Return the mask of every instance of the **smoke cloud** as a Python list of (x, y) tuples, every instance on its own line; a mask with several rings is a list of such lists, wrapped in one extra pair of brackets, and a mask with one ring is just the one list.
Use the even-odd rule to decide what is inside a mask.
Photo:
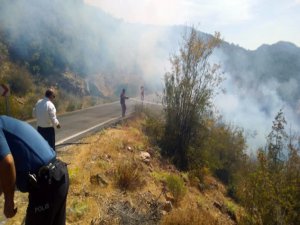
[(3, 0), (0, 6), (0, 31), (8, 42), (12, 58), (24, 60), (34, 65), (36, 63), (44, 66), (39, 73), (44, 74), (55, 73), (55, 71), (48, 71), (45, 65), (49, 64), (49, 68), (54, 65), (59, 71), (70, 70), (83, 77), (100, 76), (126, 84), (135, 81), (137, 87), (146, 84), (152, 88), (161, 84), (161, 79), (155, 79), (165, 72), (165, 68), (168, 62), (169, 51), (172, 46), (167, 37), (171, 28), (160, 26), (149, 26), (137, 24), (130, 24), (118, 19), (114, 18), (97, 8), (85, 4), (80, 0), (67, 0), (63, 1), (53, 0), (46, 0), (42, 1), (36, 0), (19, 0), (15, 1)]
[[(300, 55), (300, 49), (288, 43), (281, 42), (270, 46), (263, 46), (264, 50), (260, 49), (256, 51), (247, 51), (235, 46), (235, 53), (229, 53), (226, 47), (216, 53), (219, 58), (222, 68), (226, 71), (225, 75), (226, 79), (222, 84), (226, 92), (216, 97), (215, 103), (226, 121), (232, 122), (236, 125), (244, 128), (247, 138), (250, 152), (260, 147), (264, 147), (266, 143), (266, 137), (271, 132), (272, 126), (272, 122), (280, 109), (283, 109), (284, 114), (287, 121), (286, 130), (288, 134), (299, 134), (300, 129), (299, 108), (299, 101), (300, 97), (299, 92), (299, 71), (300, 66), (297, 55)], [(283, 60), (277, 60), (280, 55)], [(253, 58), (256, 58), (255, 62), (253, 62)], [(289, 64), (294, 66), (287, 67)]]
[[(177, 51), (185, 28), (184, 26), (154, 26), (130, 23), (114, 18), (97, 8), (87, 5), (81, 0), (41, 0), (2, 0), (0, 6), (0, 35), (6, 39), (9, 46), (12, 58), (28, 60), (33, 63), (38, 62), (42, 65), (55, 65), (59, 71), (70, 70), (87, 79), (100, 76), (118, 90), (119, 86), (129, 85), (137, 90), (139, 86), (144, 85), (146, 90), (161, 90), (163, 86), (163, 75), (170, 69), (169, 56)], [(271, 131), (272, 121), (279, 110), (283, 108), (288, 123), (287, 128), (299, 132), (300, 96), (299, 92), (300, 80), (300, 50), (296, 45), (281, 43), (271, 46), (263, 46), (255, 51), (248, 51), (236, 46), (226, 43), (216, 52), (213, 59), (220, 63), (227, 79), (222, 84), (226, 92), (216, 96), (215, 105), (225, 120), (245, 129), (250, 149), (254, 150), (258, 147), (264, 145), (267, 134)], [(46, 74), (48, 68), (42, 68)]]

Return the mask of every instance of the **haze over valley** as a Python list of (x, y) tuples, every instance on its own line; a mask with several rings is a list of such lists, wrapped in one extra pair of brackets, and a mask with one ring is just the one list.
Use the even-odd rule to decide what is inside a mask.
[[(2, 0), (0, 7), (0, 55), (8, 55), (13, 62), (20, 64), (27, 68), (33, 76), (39, 79), (45, 79), (61, 88), (66, 88), (58, 82), (63, 73), (70, 72), (89, 83), (90, 89), (83, 92), (84, 95), (97, 95), (106, 97), (117, 96), (123, 87), (127, 89), (129, 95), (135, 96), (139, 87), (144, 84), (147, 93), (163, 91), (163, 77), (170, 67), (169, 56), (177, 52), (183, 36), (188, 28), (182, 25), (146, 25), (139, 23), (130, 23), (116, 18), (96, 7), (86, 4), (80, 0), (51, 1), (27, 0), (10, 1)], [(265, 144), (265, 138), (271, 129), (273, 120), (278, 111), (282, 108), (288, 123), (288, 128), (293, 132), (300, 132), (300, 47), (285, 40), (272, 44), (263, 44), (255, 50), (248, 50), (225, 39), (212, 58), (212, 62), (220, 64), (225, 78), (222, 85), (224, 92), (219, 94), (214, 101), (216, 109), (226, 122), (230, 122), (237, 126), (244, 128), (247, 135), (250, 149), (256, 148)], [(211, 35), (201, 32), (201, 24), (196, 27), (204, 38)]]

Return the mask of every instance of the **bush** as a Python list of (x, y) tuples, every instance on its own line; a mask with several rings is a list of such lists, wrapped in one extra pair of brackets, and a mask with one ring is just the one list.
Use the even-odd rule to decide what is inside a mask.
[(115, 180), (118, 187), (122, 190), (133, 190), (138, 187), (142, 184), (142, 180), (141, 171), (142, 167), (133, 159), (132, 160), (123, 162), (117, 166), (117, 168), (115, 172)]
[(209, 175), (210, 173), (210, 172), (209, 168), (205, 167), (201, 167), (203, 168), (199, 168), (190, 170), (188, 175), (190, 182), (192, 186), (198, 187), (199, 183), (204, 183), (204, 180), (205, 176)]
[(80, 220), (87, 212), (89, 210), (87, 201), (81, 200), (74, 200), (71, 205), (69, 209), (68, 207), (68, 220), (71, 221), (71, 222)]
[(33, 81), (28, 71), (24, 68), (20, 68), (16, 66), (11, 66), (6, 79), (10, 87), (11, 93), (17, 96), (21, 97), (25, 95), (33, 89)]
[(152, 114), (148, 112), (146, 118), (145, 122), (143, 126), (143, 129), (146, 134), (149, 138), (149, 141), (153, 144), (155, 145), (160, 144), (164, 133), (164, 123), (159, 117)]
[(166, 73), (164, 78), (165, 82), (163, 96), (163, 100), (164, 110), (166, 114), (166, 123), (163, 141), (163, 153), (173, 159), (177, 167), (183, 170), (189, 170), (188, 150), (197, 142), (195, 137), (198, 132), (199, 125), (206, 116), (207, 113), (211, 111), (214, 96), (218, 93), (222, 79), (219, 69), (219, 65), (210, 65), (209, 59), (214, 50), (221, 42), (219, 34), (205, 39), (197, 32), (195, 28), (191, 28), (185, 37), (178, 53), (173, 55), (170, 60), (171, 66), (171, 71)]
[(26, 95), (26, 99), (23, 104), (23, 102), (19, 102), (13, 103), (18, 106), (19, 110), (18, 116), (20, 119), (24, 119), (24, 120), (32, 118), (32, 112), (33, 108), (35, 105), (38, 99), (42, 97), (37, 97), (35, 93), (31, 92)]
[(81, 182), (78, 180), (79, 168), (75, 167), (77, 168), (68, 168), (69, 176), (70, 184), (78, 184)]
[(168, 189), (172, 194), (174, 198), (175, 202), (179, 202), (184, 196), (186, 192), (186, 188), (183, 179), (177, 175), (175, 175), (171, 174), (166, 177), (166, 184)]

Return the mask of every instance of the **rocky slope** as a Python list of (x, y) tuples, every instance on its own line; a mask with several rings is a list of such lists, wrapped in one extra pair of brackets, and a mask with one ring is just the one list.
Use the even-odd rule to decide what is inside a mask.
[[(179, 172), (168, 162), (160, 157), (157, 147), (151, 145), (143, 132), (143, 120), (138, 119), (133, 120), (108, 129), (82, 140), (76, 145), (70, 146), (59, 150), (59, 157), (69, 163), (70, 185), (67, 207), (67, 224), (75, 225), (152, 224), (203, 224), (207, 225), (212, 224), (228, 225), (237, 224), (241, 210), (239, 206), (226, 196), (226, 188), (212, 176), (207, 175), (202, 182), (191, 179), (188, 174)], [(17, 216), (7, 221), (4, 225), (20, 224), (24, 216), (27, 199), (26, 194), (17, 193), (17, 205), (19, 209)], [(183, 182), (183, 187), (174, 190), (168, 186), (167, 176), (178, 176)]]

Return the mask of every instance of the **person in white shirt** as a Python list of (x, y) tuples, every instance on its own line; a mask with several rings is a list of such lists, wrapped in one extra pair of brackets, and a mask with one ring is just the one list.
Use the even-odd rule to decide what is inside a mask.
[(42, 99), (38, 100), (34, 108), (33, 109), (33, 117), (36, 117), (37, 121), (37, 128), (38, 132), (42, 135), (52, 148), (55, 150), (55, 131), (54, 127), (58, 128), (59, 129), (61, 127), (59, 122), (56, 116), (56, 109), (53, 103), (53, 101), (55, 98), (55, 94), (52, 88), (45, 91), (45, 97)]

